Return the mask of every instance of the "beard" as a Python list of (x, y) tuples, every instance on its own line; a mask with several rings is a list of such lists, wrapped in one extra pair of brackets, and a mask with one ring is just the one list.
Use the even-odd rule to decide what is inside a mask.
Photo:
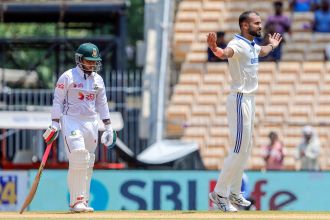
[(261, 37), (261, 30), (255, 31), (251, 29), (249, 29), (248, 32), (251, 36), (257, 37)]

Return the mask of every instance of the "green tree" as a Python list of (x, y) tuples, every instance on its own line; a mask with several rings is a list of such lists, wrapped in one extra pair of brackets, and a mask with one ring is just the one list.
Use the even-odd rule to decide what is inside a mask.
[[(60, 23), (0, 23), (0, 38), (7, 39), (20, 39), (26, 37), (47, 37), (51, 38), (56, 36), (77, 37), (82, 37), (100, 35), (110, 35), (113, 31), (110, 26), (87, 23), (76, 23), (70, 24), (70, 28), (66, 28), (64, 24)], [(14, 47), (10, 48), (6, 48), (6, 54), (0, 54), (0, 60), (6, 60), (0, 67), (5, 68), (28, 69), (35, 66), (39, 77), (39, 88), (53, 88), (53, 77), (56, 66), (56, 50), (46, 60), (45, 55), (47, 48), (41, 46), (32, 48), (22, 47), (14, 51)], [(143, 39), (144, 30), (143, 26), (144, 16), (144, 0), (131, 0), (127, 12), (127, 43), (134, 47), (137, 40)], [(66, 62), (72, 64), (68, 61), (73, 58), (73, 54), (69, 53), (64, 53), (60, 59), (66, 59)], [(135, 67), (134, 59), (130, 62), (130, 67)], [(39, 0), (35, 0), (34, 2), (40, 2)], [(39, 62), (41, 58), (43, 62)]]

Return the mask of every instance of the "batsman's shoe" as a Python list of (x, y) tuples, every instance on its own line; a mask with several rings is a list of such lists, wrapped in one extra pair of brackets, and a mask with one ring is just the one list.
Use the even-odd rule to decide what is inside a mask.
[(70, 211), (73, 212), (79, 213), (82, 212), (90, 212), (88, 208), (84, 202), (80, 202), (76, 203), (73, 207), (70, 207)]
[(88, 206), (86, 206), (86, 212), (94, 212), (94, 209), (92, 207)]
[(230, 202), (228, 198), (224, 197), (222, 197), (215, 192), (214, 191), (208, 194), (210, 199), (219, 209), (220, 210), (224, 212), (237, 212), (237, 210)]
[(88, 199), (85, 203), (87, 210), (87, 212), (94, 212), (94, 209), (93, 208), (89, 206), (89, 202)]
[(87, 212), (94, 212), (94, 209), (93, 208), (89, 206), (89, 202), (87, 201), (86, 200), (85, 204), (87, 208)]
[(230, 202), (237, 205), (245, 207), (249, 207), (251, 204), (251, 202), (245, 199), (241, 193), (239, 195), (231, 193), (229, 197)]

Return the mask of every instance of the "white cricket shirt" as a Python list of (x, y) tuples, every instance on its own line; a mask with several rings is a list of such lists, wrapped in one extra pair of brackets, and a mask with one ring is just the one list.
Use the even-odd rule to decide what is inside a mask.
[(83, 71), (78, 67), (68, 70), (61, 75), (57, 82), (54, 94), (53, 104), (51, 114), (52, 119), (60, 119), (61, 115), (67, 115), (80, 117), (87, 118), (97, 118), (97, 113), (99, 113), (101, 119), (110, 119), (110, 117), (105, 90), (105, 86), (103, 80), (101, 76), (94, 72), (90, 76), (86, 75), (86, 80)]
[(229, 42), (227, 46), (233, 49), (234, 53), (233, 57), (228, 59), (229, 67), (230, 74), (232, 79), (231, 86), (231, 91), (234, 92), (249, 93), (253, 93), (257, 90), (258, 86), (258, 57), (261, 49), (262, 48), (253, 41), (250, 41), (240, 35), (236, 34), (234, 38)]

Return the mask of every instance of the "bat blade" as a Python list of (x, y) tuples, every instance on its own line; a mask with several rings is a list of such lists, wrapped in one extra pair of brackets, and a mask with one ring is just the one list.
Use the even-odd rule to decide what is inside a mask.
[(43, 170), (43, 166), (40, 166), (37, 174), (32, 185), (29, 193), (25, 200), (23, 205), (20, 211), (20, 214), (24, 213), (23, 212), (31, 202), (33, 199), (37, 189), (38, 185), (40, 181), (41, 175)]
[(39, 167), (38, 172), (35, 178), (28, 195), (26, 198), (20, 211), (20, 214), (22, 214), (27, 207), (31, 202), (32, 201), (37, 190), (38, 185), (40, 181), (43, 170), (45, 165), (51, 148), (53, 143), (49, 143), (51, 144), (47, 145), (44, 155), (43, 155), (41, 163)]

